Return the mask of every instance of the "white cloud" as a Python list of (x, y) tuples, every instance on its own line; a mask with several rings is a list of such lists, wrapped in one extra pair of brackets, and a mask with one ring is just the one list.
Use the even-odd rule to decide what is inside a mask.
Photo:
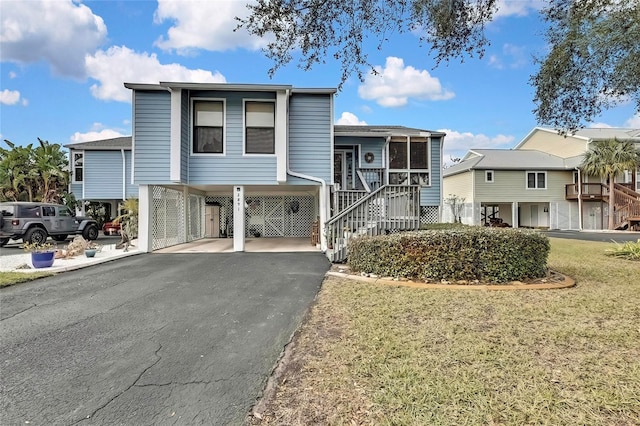
[(432, 77), (427, 70), (419, 70), (411, 66), (405, 66), (403, 59), (395, 57), (388, 57), (384, 69), (380, 66), (373, 67), (378, 74), (371, 74), (367, 75), (363, 84), (359, 86), (358, 91), (360, 97), (369, 100), (374, 100), (380, 105), (386, 107), (398, 107), (407, 105), (409, 98), (424, 100), (446, 100), (455, 97), (454, 93), (443, 89), (438, 78)]
[(9, 105), (15, 105), (19, 103), (21, 95), (19, 91), (13, 91), (6, 89), (4, 89), (4, 90), (0, 92), (0, 104)]
[(9, 71), (9, 75), (8, 73), (10, 79), (13, 79), (17, 77), (17, 73), (12, 71), (10, 73)]
[(213, 51), (224, 51), (240, 47), (252, 50), (257, 50), (266, 45), (266, 40), (250, 35), (244, 30), (233, 31), (237, 25), (236, 16), (245, 17), (249, 14), (246, 5), (247, 1), (227, 0), (204, 1), (158, 0), (158, 7), (155, 13), (155, 22), (173, 21), (174, 25), (168, 30), (166, 38), (162, 36), (154, 43), (163, 50), (175, 50), (179, 53), (184, 54), (196, 49), (201, 49)]
[(637, 113), (632, 117), (628, 119), (625, 123), (625, 127), (636, 128), (640, 128), (640, 113)]
[(514, 45), (506, 42), (502, 47), (502, 55), (500, 56), (493, 54), (489, 56), (489, 65), (497, 69), (512, 68), (512, 69), (521, 68), (530, 62), (530, 60), (527, 56), (525, 47)]
[(446, 133), (444, 141), (444, 149), (445, 159), (450, 156), (462, 158), (468, 150), (476, 148), (479, 149), (500, 149), (511, 148), (515, 139), (514, 136), (501, 134), (491, 137), (481, 133), (475, 134), (468, 132), (461, 132), (449, 129), (441, 129), (437, 131)]
[(526, 16), (532, 11), (537, 11), (543, 8), (546, 3), (542, 0), (498, 0), (497, 4), (498, 8), (494, 15), (496, 18), (512, 16)]
[(135, 83), (147, 83), (156, 84), (160, 81), (193, 82), (215, 82), (222, 83), (226, 82), (225, 77), (218, 72), (213, 73), (207, 70), (197, 69), (193, 70), (176, 63), (170, 64), (161, 64), (155, 54), (137, 53), (124, 46), (114, 46), (105, 51), (100, 50), (93, 55), (87, 55), (85, 61), (88, 75), (99, 82), (91, 86), (91, 94), (98, 99), (131, 102), (131, 92), (123, 86), (124, 82)]
[(71, 143), (91, 141), (107, 139), (115, 138), (124, 136), (128, 136), (117, 130), (105, 128), (101, 123), (93, 123), (91, 130), (85, 133), (75, 132), (70, 138)]
[(24, 64), (43, 60), (49, 63), (55, 74), (77, 78), (84, 78), (84, 58), (86, 54), (94, 51), (105, 40), (107, 29), (102, 18), (93, 14), (90, 8), (82, 4), (68, 0), (49, 1), (45, 0), (10, 1), (3, 4), (0, 20), (0, 60)]
[(355, 114), (348, 112), (343, 112), (341, 116), (336, 122), (335, 124), (340, 125), (366, 125), (368, 124), (364, 121), (360, 120)]

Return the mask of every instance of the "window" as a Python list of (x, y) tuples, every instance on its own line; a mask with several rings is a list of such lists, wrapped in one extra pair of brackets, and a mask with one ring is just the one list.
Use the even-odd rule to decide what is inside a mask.
[(193, 106), (194, 115), (193, 120), (193, 153), (206, 153), (223, 154), (224, 116), (224, 106), (223, 101), (194, 101)]
[(526, 186), (527, 189), (546, 189), (546, 172), (526, 172), (527, 179)]
[(275, 154), (275, 104), (272, 102), (257, 102), (249, 101), (245, 103), (245, 153), (250, 154)]
[(73, 181), (77, 183), (83, 181), (83, 158), (84, 152), (79, 152), (73, 151), (73, 168), (72, 172), (73, 176)]
[(430, 184), (429, 163), (430, 163), (429, 152), (430, 145), (428, 138), (416, 137), (412, 138), (398, 137), (393, 137), (389, 143), (388, 149), (389, 155), (389, 184), (396, 185), (400, 185), (404, 184), (425, 186)]
[(55, 216), (55, 208), (52, 206), (43, 206), (42, 208), (43, 216), (47, 217), (48, 216)]
[(486, 170), (485, 173), (485, 182), (489, 183), (493, 183), (494, 181), (494, 171), (492, 170)]
[(61, 217), (69, 217), (73, 216), (71, 212), (68, 207), (59, 207), (58, 210), (58, 216)]

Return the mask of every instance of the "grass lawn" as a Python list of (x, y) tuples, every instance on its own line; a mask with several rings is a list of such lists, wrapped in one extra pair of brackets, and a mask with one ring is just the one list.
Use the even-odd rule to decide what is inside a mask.
[(42, 272), (34, 273), (6, 272), (0, 272), (0, 287), (3, 287), (15, 284), (29, 281), (33, 280), (47, 276), (54, 275), (51, 273)]
[(640, 425), (640, 263), (604, 256), (604, 250), (613, 244), (551, 239), (550, 267), (577, 279), (577, 287), (563, 290), (521, 291), (426, 290), (377, 285), (335, 278), (327, 279), (309, 316), (292, 343), (291, 359), (285, 365), (273, 398), (267, 399), (261, 421), (252, 418), (253, 424), (307, 425), (312, 424), (445, 425), (506, 425), (543, 424)]

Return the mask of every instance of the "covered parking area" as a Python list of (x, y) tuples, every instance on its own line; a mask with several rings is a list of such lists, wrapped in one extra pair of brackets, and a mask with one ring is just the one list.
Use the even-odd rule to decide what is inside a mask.
[(241, 251), (289, 251), (294, 246), (298, 252), (304, 247), (318, 250), (321, 196), (321, 186), (307, 185), (221, 186), (154, 185), (140, 185), (140, 204), (138, 242), (141, 251), (150, 252), (166, 249), (190, 242), (189, 251), (198, 250), (214, 252)]

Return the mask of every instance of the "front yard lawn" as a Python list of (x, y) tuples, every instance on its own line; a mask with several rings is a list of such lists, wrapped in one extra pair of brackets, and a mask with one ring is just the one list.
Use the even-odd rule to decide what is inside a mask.
[(252, 424), (400, 424), (404, 425), (499, 424), (503, 425), (546, 424), (640, 425), (640, 263), (606, 256), (603, 252), (612, 244), (551, 239), (550, 268), (574, 277), (578, 282), (576, 288), (560, 290), (516, 291), (427, 290), (378, 285), (336, 278), (327, 279), (309, 316), (294, 339), (288, 361), (284, 363), (276, 392), (259, 407), (262, 419), (252, 418)]
[(51, 273), (41, 272), (32, 273), (10, 272), (0, 272), (0, 287), (3, 287), (19, 283), (25, 282), (52, 275)]

